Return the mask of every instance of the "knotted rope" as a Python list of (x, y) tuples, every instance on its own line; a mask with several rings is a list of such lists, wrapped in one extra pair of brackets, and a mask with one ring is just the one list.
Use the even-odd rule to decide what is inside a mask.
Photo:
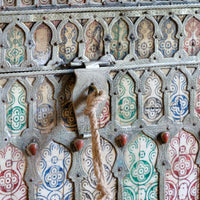
[(99, 103), (100, 103), (106, 99), (106, 95), (105, 91), (100, 91), (98, 94), (97, 90), (89, 94), (87, 98), (87, 106), (84, 112), (89, 118), (91, 127), (92, 143), (92, 150), (93, 160), (94, 172), (97, 179), (97, 185), (96, 189), (100, 191), (100, 195), (98, 196), (97, 200), (112, 200), (112, 194), (106, 182), (105, 177), (104, 169), (102, 159), (101, 147), (100, 142), (100, 136), (98, 130), (98, 123), (96, 115), (96, 111), (98, 107)]

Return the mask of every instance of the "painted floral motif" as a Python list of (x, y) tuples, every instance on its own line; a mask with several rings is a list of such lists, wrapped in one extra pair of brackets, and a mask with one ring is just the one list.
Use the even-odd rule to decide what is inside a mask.
[(162, 97), (163, 95), (161, 91), (161, 81), (159, 77), (153, 72), (147, 79), (145, 85), (145, 93), (143, 97), (144, 113), (143, 118), (149, 123), (156, 123), (160, 118), (163, 114), (163, 106)]
[(179, 71), (177, 71), (173, 76), (170, 85), (170, 114), (176, 122), (177, 121), (182, 121), (184, 118), (188, 113), (188, 93), (186, 90), (186, 83), (187, 85), (186, 77)]
[(184, 49), (188, 54), (190, 56), (194, 56), (199, 52), (200, 48), (200, 21), (193, 17), (187, 23), (185, 27), (186, 39), (185, 37), (184, 44)]
[(136, 119), (137, 113), (136, 96), (134, 92), (135, 86), (133, 81), (131, 77), (127, 74), (121, 78), (121, 79), (118, 86), (118, 104), (117, 115), (117, 119), (120, 123), (122, 125), (131, 125)]
[(99, 128), (104, 128), (106, 125), (110, 120), (110, 97), (108, 97), (107, 101), (102, 111), (98, 120), (99, 122)]
[(197, 80), (197, 87), (196, 91), (195, 106), (195, 110), (198, 117), (200, 117), (200, 74)]
[(26, 56), (25, 55), (25, 46), (24, 48), (25, 35), (22, 29), (21, 29), (17, 26), (15, 26), (10, 29), (7, 34), (7, 39), (9, 46), (9, 47), (6, 51), (6, 61), (8, 61), (11, 65), (13, 67), (18, 67), (24, 60)]
[(35, 47), (33, 51), (33, 58), (38, 64), (39, 65), (44, 65), (48, 62), (51, 57), (51, 48), (52, 48), (50, 43), (52, 38), (52, 34), (50, 29), (46, 24), (42, 23), (42, 24), (38, 26), (34, 33), (34, 37)]
[(173, 138), (172, 139), (169, 146), (168, 153), (170, 164), (171, 162), (172, 169), (166, 172), (165, 189), (165, 200), (172, 200), (177, 199), (184, 200), (191, 199), (198, 200), (199, 198), (199, 168), (194, 164), (198, 150), (198, 144), (196, 139), (189, 133), (183, 130), (182, 130)]
[(54, 90), (53, 92), (53, 87), (47, 79), (45, 79), (41, 85), (39, 87), (37, 91), (37, 99), (35, 103), (35, 111), (34, 113), (35, 125), (42, 133), (46, 133), (51, 131), (51, 129), (55, 126), (56, 122), (56, 114), (55, 105), (56, 103), (54, 99), (53, 98)]
[(129, 43), (127, 37), (128, 39), (128, 26), (126, 22), (124, 20), (120, 19), (114, 25), (112, 29), (112, 34), (111, 32), (112, 38), (113, 38), (110, 46), (111, 50), (110, 51), (113, 56), (118, 60), (124, 59), (124, 57), (128, 54), (129, 50)]
[(28, 108), (26, 101), (26, 92), (23, 86), (18, 82), (14, 83), (8, 93), (8, 102), (6, 106), (6, 122), (8, 129), (8, 130), (12, 137), (13, 136), (19, 136), (22, 132), (27, 126), (27, 106)]
[(152, 22), (145, 18), (139, 23), (137, 28), (138, 40), (137, 40), (135, 45), (136, 51), (136, 55), (137, 53), (138, 58), (142, 59), (147, 58), (149, 58), (154, 51), (154, 41), (153, 37), (154, 33), (154, 26)]
[[(88, 175), (88, 177), (83, 179), (81, 183), (82, 196), (82, 200), (92, 200), (96, 199), (99, 194), (99, 193), (96, 189), (96, 178), (94, 173), (93, 162), (92, 151), (92, 147), (91, 142), (86, 148), (83, 153), (82, 158), (82, 164), (85, 171)], [(113, 147), (110, 143), (105, 140), (101, 138), (101, 142), (103, 161), (104, 166), (106, 181), (108, 186), (111, 190), (113, 195), (113, 199), (117, 198), (116, 197), (116, 191), (117, 187), (116, 182), (116, 178), (114, 178), (112, 173), (111, 170), (113, 166), (116, 157), (116, 153)]]
[(163, 56), (168, 58), (169, 57), (173, 57), (174, 55), (178, 50), (178, 39), (176, 38), (177, 28), (177, 27), (174, 21), (169, 18), (163, 23), (161, 29), (163, 37), (159, 40), (159, 49), (163, 55)]
[(38, 171), (41, 177), (42, 181), (42, 183), (41, 183), (35, 187), (36, 193), (36, 199), (48, 200), (52, 199), (53, 200), (60, 200), (62, 199), (69, 200), (73, 198), (73, 186), (71, 182), (67, 177), (68, 171), (71, 165), (71, 154), (68, 150), (68, 149), (63, 147), (62, 145), (52, 142), (48, 145), (48, 146), (43, 149), (38, 160)]
[(61, 32), (61, 36), (62, 42), (60, 45), (59, 50), (59, 54), (60, 58), (62, 58), (64, 62), (68, 62), (67, 63), (73, 60), (77, 55), (78, 45), (76, 40), (77, 40), (78, 33), (77, 29), (75, 25), (71, 23), (67, 23), (63, 28)]
[(0, 158), (1, 162), (0, 167), (0, 199), (11, 200), (20, 200), (24, 199), (23, 200), (27, 199), (27, 188), (23, 180), (23, 178), (25, 170), (25, 158), (21, 151), (13, 146), (9, 144), (9, 145), (0, 151)]
[(85, 56), (89, 58), (91, 60), (96, 60), (103, 55), (103, 29), (101, 25), (97, 21), (93, 21), (88, 27), (86, 33), (86, 47)]
[(141, 133), (139, 133), (136, 139), (135, 139), (128, 145), (126, 150), (125, 153), (125, 160), (129, 169), (130, 173), (124, 177), (123, 184), (123, 199), (126, 200), (128, 199), (133, 200), (137, 199), (156, 200), (158, 199), (158, 174), (155, 169), (155, 166), (157, 154), (157, 147), (155, 143), (148, 137)]
[(64, 76), (66, 77), (64, 82), (63, 85), (62, 90), (59, 97), (61, 109), (62, 111), (61, 116), (63, 123), (67, 130), (72, 131), (76, 131), (77, 129), (77, 127), (75, 115), (72, 102), (72, 93), (75, 83), (75, 76), (73, 75), (67, 75), (69, 76)]

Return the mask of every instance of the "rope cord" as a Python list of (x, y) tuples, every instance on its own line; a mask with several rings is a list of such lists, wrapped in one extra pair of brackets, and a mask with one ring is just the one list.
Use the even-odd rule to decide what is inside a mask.
[(97, 185), (96, 189), (100, 191), (100, 195), (98, 196), (97, 200), (112, 200), (112, 194), (109, 187), (107, 185), (105, 178), (104, 168), (102, 160), (102, 155), (100, 141), (100, 136), (98, 130), (98, 123), (96, 115), (96, 111), (98, 107), (99, 103), (100, 103), (106, 99), (106, 95), (105, 91), (100, 91), (99, 93), (96, 91), (94, 91), (88, 95), (87, 100), (87, 106), (84, 112), (89, 118), (91, 127), (92, 143), (92, 150), (93, 160), (94, 172), (97, 179)]

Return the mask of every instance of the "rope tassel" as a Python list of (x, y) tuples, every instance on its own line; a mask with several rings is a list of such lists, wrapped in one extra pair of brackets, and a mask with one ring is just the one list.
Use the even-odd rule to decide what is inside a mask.
[(106, 95), (105, 91), (101, 91), (98, 93), (96, 88), (93, 85), (93, 89), (92, 93), (89, 89), (89, 93), (87, 99), (87, 106), (84, 112), (89, 118), (91, 127), (92, 143), (92, 150), (93, 160), (94, 172), (97, 179), (97, 185), (96, 189), (100, 191), (100, 195), (98, 196), (97, 200), (112, 200), (112, 194), (109, 187), (107, 185), (104, 170), (102, 159), (102, 155), (100, 141), (100, 136), (98, 130), (98, 123), (96, 115), (96, 111), (98, 107), (99, 104), (106, 99)]

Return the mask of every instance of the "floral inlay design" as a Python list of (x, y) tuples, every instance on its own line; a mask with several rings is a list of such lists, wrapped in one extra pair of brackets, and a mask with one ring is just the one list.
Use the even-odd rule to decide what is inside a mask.
[(12, 137), (13, 136), (19, 136), (22, 132), (27, 126), (27, 109), (28, 107), (26, 101), (26, 92), (24, 87), (18, 82), (17, 82), (15, 83), (14, 83), (8, 93), (8, 102), (6, 106), (6, 124), (8, 128), (8, 130)]
[(173, 137), (170, 143), (168, 151), (169, 160), (171, 164), (172, 168), (172, 169), (166, 172), (165, 183), (165, 199), (168, 200), (181, 199), (179, 200), (193, 199), (198, 200), (199, 198), (199, 169), (197, 165), (195, 163), (196, 157), (198, 150), (198, 145), (197, 141), (194, 136), (193, 136), (189, 133), (183, 130), (181, 130), (177, 135)]
[(42, 150), (39, 158), (38, 159), (38, 171), (41, 177), (42, 181), (39, 185), (35, 186), (35, 198), (38, 199), (48, 200), (53, 199), (53, 200), (62, 199), (70, 200), (73, 199), (73, 186), (71, 182), (67, 177), (68, 172), (71, 165), (71, 154), (68, 149), (61, 145), (54, 142), (52, 142)]
[(137, 137), (132, 141), (131, 141), (128, 145), (125, 152), (125, 160), (127, 165), (129, 169), (129, 174), (128, 174), (124, 177), (123, 184), (123, 198), (124, 200), (131, 199), (131, 200), (140, 199), (157, 200), (158, 198), (158, 174), (155, 169), (155, 166), (157, 154), (157, 147), (155, 143), (148, 137), (143, 134), (144, 133), (139, 133)]
[(137, 112), (136, 96), (134, 92), (135, 86), (134, 82), (131, 77), (127, 74), (125, 74), (121, 79), (119, 82), (118, 87), (118, 102), (117, 115), (117, 119), (120, 123), (122, 125), (130, 125), (136, 120)]

